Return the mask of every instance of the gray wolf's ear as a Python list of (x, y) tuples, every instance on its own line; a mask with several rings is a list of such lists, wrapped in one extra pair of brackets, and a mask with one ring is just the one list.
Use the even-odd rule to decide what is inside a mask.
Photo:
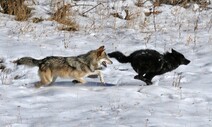
[(97, 50), (97, 57), (101, 56), (102, 52), (105, 50), (104, 47), (105, 46), (100, 46)]
[(100, 50), (104, 50), (104, 46), (101, 46), (97, 49)]

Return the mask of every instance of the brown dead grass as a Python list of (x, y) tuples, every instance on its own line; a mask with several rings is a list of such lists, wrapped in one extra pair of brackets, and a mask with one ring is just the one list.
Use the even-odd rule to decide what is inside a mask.
[(188, 8), (188, 4), (191, 3), (196, 3), (200, 5), (200, 6), (204, 6), (205, 8), (205, 6), (211, 4), (206, 0), (156, 0), (154, 3), (155, 6), (160, 6), (162, 4), (177, 5), (179, 5), (186, 8), (187, 6)]
[(123, 10), (125, 11), (126, 15), (125, 17), (121, 17), (123, 16), (118, 13), (113, 13), (109, 14), (112, 15), (114, 17), (126, 20), (130, 20), (136, 17), (134, 17), (134, 14), (128, 12), (130, 11), (127, 9)]
[(55, 12), (52, 17), (52, 20), (54, 20), (61, 24), (63, 24), (63, 26), (59, 28), (60, 30), (73, 31), (77, 31), (79, 30), (79, 26), (76, 22), (73, 17), (74, 16), (70, 9), (71, 7), (71, 5), (69, 4), (65, 5), (64, 5)]
[(31, 9), (24, 5), (20, 6), (17, 7), (17, 12), (15, 12), (15, 13), (16, 18), (14, 18), (18, 21), (24, 21), (28, 20), (28, 19), (31, 15)]
[(150, 16), (151, 14), (156, 15), (157, 15), (163, 12), (161, 11), (153, 10), (155, 11), (145, 12), (145, 16)]
[(44, 19), (42, 18), (38, 18), (36, 17), (32, 19), (33, 23), (38, 23), (44, 21)]
[(31, 8), (28, 8), (25, 4), (24, 6), (24, 1), (26, 0), (0, 0), (0, 4), (3, 10), (3, 13), (13, 15), (15, 15), (15, 20), (22, 21), (24, 21), (28, 19), (31, 15)]
[(143, 6), (146, 1), (144, 0), (137, 0), (135, 3), (136, 6), (139, 7), (143, 7)]

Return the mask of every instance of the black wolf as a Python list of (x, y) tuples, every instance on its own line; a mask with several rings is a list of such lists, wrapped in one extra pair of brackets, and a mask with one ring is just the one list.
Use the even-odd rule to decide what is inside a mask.
[(132, 67), (137, 73), (139, 74), (135, 76), (134, 79), (138, 79), (143, 81), (148, 85), (152, 84), (152, 82), (151, 81), (154, 76), (163, 74), (167, 72), (171, 71), (175, 69), (181, 65), (186, 65), (190, 63), (190, 60), (186, 59), (183, 54), (182, 54), (178, 52), (173, 49), (171, 53), (169, 52), (163, 53), (165, 54), (160, 54), (160, 53), (154, 50), (148, 49), (144, 50), (138, 50), (132, 53), (128, 56), (126, 56), (122, 53), (118, 51), (113, 52), (108, 54), (109, 57), (117, 59), (120, 63), (126, 63), (130, 62)]

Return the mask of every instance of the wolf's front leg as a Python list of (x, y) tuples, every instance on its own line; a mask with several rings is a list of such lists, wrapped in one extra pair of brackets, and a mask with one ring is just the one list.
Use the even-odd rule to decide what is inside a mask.
[(143, 77), (143, 73), (142, 75), (137, 75), (133, 78), (136, 79), (137, 79), (145, 82), (147, 86), (148, 85), (151, 85), (152, 84), (151, 80), (147, 79), (148, 78)]
[(105, 82), (103, 76), (103, 75), (100, 70), (96, 70), (94, 74), (97, 74), (99, 76), (101, 83), (105, 84)]

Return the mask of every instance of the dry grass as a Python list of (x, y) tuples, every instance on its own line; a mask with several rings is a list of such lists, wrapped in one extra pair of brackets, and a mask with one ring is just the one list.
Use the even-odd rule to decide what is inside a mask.
[(173, 79), (172, 86), (176, 87), (181, 88), (180, 85), (182, 77), (182, 73), (175, 73), (175, 75)]
[(145, 16), (150, 16), (151, 14), (156, 15), (160, 14), (161, 12), (162, 14), (162, 11), (152, 10), (154, 11), (145, 12)]
[(130, 20), (136, 17), (132, 16), (135, 14), (129, 13), (129, 10), (127, 9), (124, 10), (126, 14), (126, 16), (124, 17), (118, 13), (111, 13), (111, 15), (117, 18), (118, 18), (126, 20)]
[(71, 31), (75, 31), (79, 30), (79, 26), (75, 21), (73, 17), (74, 16), (70, 9), (71, 7), (71, 5), (69, 4), (65, 5), (64, 5), (55, 12), (52, 17), (52, 20), (54, 20), (61, 24), (63, 24), (63, 26), (58, 29), (62, 30)]
[(23, 5), (22, 6), (18, 6), (17, 8), (17, 12), (15, 12), (15, 13), (16, 18), (14, 18), (18, 21), (26, 21), (31, 15), (31, 8), (30, 10), (27, 6)]
[(210, 4), (207, 0), (156, 0), (154, 3), (155, 6), (160, 6), (162, 4), (177, 5), (179, 5), (186, 8), (187, 7), (189, 6), (189, 3), (196, 3), (203, 7), (205, 7)]
[(44, 19), (35, 17), (35, 18), (32, 19), (33, 23), (38, 23), (44, 21)]
[(156, 3), (160, 5), (160, 4), (164, 4), (177, 5), (190, 2), (191, 1), (193, 0), (156, 0), (156, 2), (154, 3)]
[(4, 59), (2, 58), (0, 58), (0, 71), (4, 70), (6, 67), (3, 63), (4, 63)]
[(24, 1), (26, 0), (1, 0), (0, 3), (1, 6), (3, 10), (3, 13), (13, 15), (15, 15), (15, 20), (20, 21), (24, 21), (26, 20), (30, 17), (31, 13), (31, 9), (29, 8), (25, 5), (24, 6)]
[(147, 0), (137, 0), (135, 3), (136, 6), (139, 7), (143, 7), (143, 6), (146, 1)]
[(6, 67), (4, 64), (0, 63), (0, 69), (1, 71), (5, 69)]

